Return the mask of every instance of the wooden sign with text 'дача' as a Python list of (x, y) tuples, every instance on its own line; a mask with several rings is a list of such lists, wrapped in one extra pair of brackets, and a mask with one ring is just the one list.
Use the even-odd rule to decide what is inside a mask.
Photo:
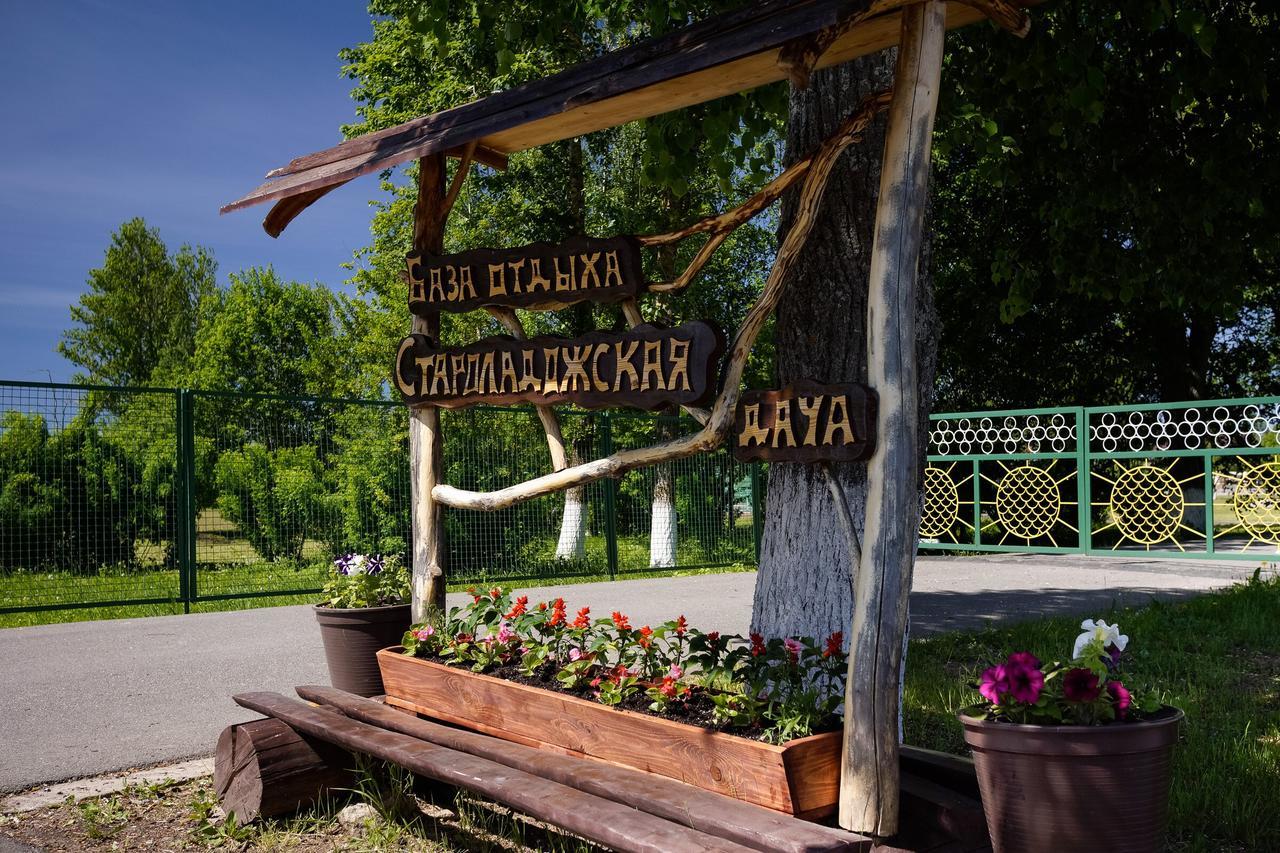
[(791, 462), (860, 461), (869, 458), (874, 449), (877, 397), (869, 387), (855, 383), (825, 385), (803, 379), (778, 390), (750, 391), (744, 393), (736, 409), (732, 454), (740, 461)]

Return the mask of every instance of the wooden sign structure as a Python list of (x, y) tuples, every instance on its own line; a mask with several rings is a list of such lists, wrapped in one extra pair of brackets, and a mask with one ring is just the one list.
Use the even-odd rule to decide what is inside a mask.
[[(269, 174), (269, 181), (222, 211), (274, 200), (263, 227), (275, 237), (305, 208), (353, 178), (417, 160), (420, 165), (414, 236), (421, 281), (413, 331), (428, 341), (438, 339), (439, 311), (485, 307), (517, 341), (526, 337), (511, 302), (514, 279), (499, 281), (505, 300), (487, 277), (490, 262), (510, 275), (516, 258), (494, 256), (466, 267), (475, 295), (464, 284), (462, 263), (433, 282), (447, 216), (473, 160), (501, 169), (508, 154), (784, 80), (803, 88), (811, 72), (898, 44), (893, 90), (870, 98), (816, 150), (799, 159), (742, 206), (677, 231), (635, 238), (640, 247), (665, 246), (698, 233), (709, 238), (676, 281), (648, 284), (649, 292), (675, 292), (688, 285), (726, 236), (790, 188), (798, 192), (793, 218), (762, 291), (732, 338), (718, 392), (708, 411), (689, 406), (701, 428), (690, 435), (568, 466), (551, 406), (538, 405), (554, 464), (552, 473), (484, 494), (439, 483), (442, 461), (439, 405), (418, 404), (411, 425), (415, 616), (445, 600), (440, 506), (490, 510), (719, 447), (733, 432), (747, 356), (782, 295), (786, 276), (803, 250), (836, 159), (886, 107), (889, 111), (870, 268), (868, 311), (868, 381), (879, 393), (874, 419), (877, 443), (868, 460), (865, 544), (861, 549), (846, 518), (855, 564), (839, 819), (841, 827), (881, 837), (892, 836), (898, 829), (899, 772), (897, 730), (899, 672), (918, 521), (918, 442), (914, 321), (899, 308), (913, 305), (945, 30), (986, 18), (1022, 37), (1030, 27), (1022, 0), (798, 0), (793, 3), (767, 3), (729, 12), (584, 63), (559, 74), (301, 157)], [(617, 299), (630, 326), (645, 325), (635, 294), (628, 295), (619, 253), (620, 285), (568, 272), (564, 290), (545, 289), (541, 279), (521, 279), (521, 307), (556, 307), (585, 298)], [(461, 161), (449, 187), (445, 180), (445, 156)]]
[(420, 316), (439, 311), (462, 312), (490, 306), (550, 311), (585, 301), (614, 302), (637, 297), (644, 287), (639, 244), (633, 238), (621, 236), (606, 238), (576, 237), (560, 244), (538, 243), (514, 249), (478, 249), (454, 255), (435, 255), (416, 251), (407, 255), (408, 310)]
[(845, 462), (862, 461), (870, 457), (875, 445), (876, 394), (872, 389), (857, 383), (826, 385), (802, 379), (778, 390), (748, 391), (743, 394), (735, 416), (732, 451), (735, 458), (744, 462)]
[(693, 321), (668, 330), (645, 324), (623, 333), (595, 332), (575, 338), (539, 337), (528, 340), (490, 338), (464, 347), (438, 348), (424, 335), (413, 334), (402, 341), (395, 362), (395, 381), (405, 403), (411, 406), (430, 405), (454, 408), (478, 404), (505, 405), (524, 403), (550, 404), (569, 403), (588, 408), (627, 406), (651, 410), (669, 406), (700, 405), (713, 396), (719, 358), (724, 348), (723, 334), (709, 322)]

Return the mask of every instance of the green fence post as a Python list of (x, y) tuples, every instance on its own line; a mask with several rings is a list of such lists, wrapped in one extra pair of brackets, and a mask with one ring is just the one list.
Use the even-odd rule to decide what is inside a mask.
[[(606, 556), (608, 574), (611, 580), (616, 578), (618, 566), (618, 548), (616, 522), (616, 496), (617, 482), (615, 478), (609, 477), (604, 480)], [(608, 457), (613, 451), (611, 420), (608, 412), (602, 412), (600, 416), (602, 422), (600, 442), (603, 457)]]
[(750, 472), (750, 483), (754, 553), (756, 566), (759, 568), (761, 556), (763, 525), (763, 506), (761, 490), (761, 462), (752, 462)]
[(1212, 466), (1214, 457), (1209, 453), (1205, 453), (1204, 457), (1205, 497), (1205, 530), (1206, 542), (1205, 546), (1207, 555), (1213, 556), (1215, 552), (1214, 531), (1214, 488)]
[(175, 529), (180, 590), (184, 613), (189, 613), (191, 604), (197, 596), (195, 568), (195, 506), (194, 433), (191, 390), (181, 389), (176, 392), (176, 414), (177, 464), (175, 480)]
[(1092, 548), (1091, 537), (1092, 514), (1091, 497), (1091, 467), (1089, 414), (1087, 409), (1079, 408), (1076, 412), (1077, 471), (1078, 543), (1080, 553), (1089, 554)]

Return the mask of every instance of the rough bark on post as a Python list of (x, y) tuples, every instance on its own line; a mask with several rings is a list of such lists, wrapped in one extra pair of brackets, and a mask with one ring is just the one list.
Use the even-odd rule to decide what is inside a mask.
[[(430, 611), (444, 612), (446, 587), (444, 534), (442, 508), (433, 495), (433, 489), (440, 482), (443, 468), (443, 436), (441, 431), (439, 408), (423, 406), (411, 410), (410, 433), (412, 532), (412, 617), (415, 622), (423, 621)], [(414, 250), (437, 255), (443, 251), (443, 237), (447, 210), (445, 206), (445, 157), (438, 154), (423, 158), (419, 163), (418, 196), (414, 212)], [(427, 318), (414, 316), (412, 330), (438, 340), (440, 332), (439, 314)]]
[(845, 703), (845, 740), (842, 764), (839, 821), (844, 828), (885, 837), (898, 830), (899, 779), (897, 725), (900, 671), (919, 516), (919, 406), (915, 330), (916, 290), (930, 162), (931, 138), (940, 80), (945, 23), (945, 2), (931, 0), (904, 9), (892, 104), (886, 136), (870, 274), (868, 308), (868, 383), (879, 392), (878, 445), (868, 465), (868, 491), (862, 556), (854, 591), (854, 612)]

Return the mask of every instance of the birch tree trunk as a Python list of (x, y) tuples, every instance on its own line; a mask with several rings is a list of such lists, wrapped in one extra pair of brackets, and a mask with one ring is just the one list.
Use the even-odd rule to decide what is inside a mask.
[(652, 503), (650, 549), (650, 560), (649, 564), (651, 568), (666, 568), (675, 566), (678, 540), (677, 527), (677, 516), (675, 502), (674, 471), (672, 463), (665, 463), (656, 467)]
[[(580, 560), (586, 557), (585, 541), (588, 514), (584, 499), (585, 491), (584, 487), (573, 487), (565, 491), (562, 519), (555, 557), (559, 560)], [(567, 447), (570, 466), (581, 463), (581, 457), (577, 451), (576, 442), (568, 442)]]
[[(884, 139), (884, 119), (879, 119), (862, 142), (843, 153), (830, 182), (812, 234), (779, 306), (775, 333), (778, 380), (782, 383), (805, 378), (823, 382), (866, 381), (866, 313), (869, 268)], [(842, 630), (847, 643), (852, 612), (849, 552), (828, 486), (816, 466), (772, 463), (769, 467), (762, 547), (753, 608), (752, 628), (767, 636), (807, 635), (820, 638)], [(896, 53), (892, 50), (814, 73), (809, 90), (792, 89), (787, 138), (787, 163), (808, 154), (864, 97), (891, 86)], [(916, 310), (922, 426), (928, 422), (936, 363), (938, 323), (933, 304), (926, 229), (925, 249)], [(845, 495), (860, 537), (866, 501), (865, 465), (841, 462), (830, 466)], [(783, 196), (779, 236), (791, 226), (795, 191)]]

